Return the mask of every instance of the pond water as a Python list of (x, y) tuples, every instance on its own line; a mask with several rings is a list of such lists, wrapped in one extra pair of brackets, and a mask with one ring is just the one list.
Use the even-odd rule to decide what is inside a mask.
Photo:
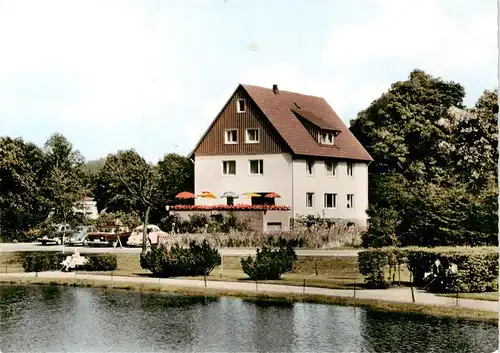
[(456, 352), (467, 353), (492, 352), (498, 348), (498, 327), (490, 324), (375, 312), (359, 308), (303, 303), (288, 304), (248, 301), (226, 297), (218, 298), (192, 297), (168, 294), (54, 286), (20, 286), (0, 285), (0, 351), (4, 353), (15, 352), (337, 352)]

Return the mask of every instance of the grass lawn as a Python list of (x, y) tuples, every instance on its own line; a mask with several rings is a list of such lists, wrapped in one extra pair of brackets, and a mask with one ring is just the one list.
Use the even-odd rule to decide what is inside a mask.
[[(339, 289), (350, 289), (355, 285), (361, 287), (364, 282), (363, 276), (359, 273), (357, 265), (357, 257), (299, 256), (292, 272), (284, 274), (280, 280), (259, 281), (263, 283), (294, 285), (303, 285), (305, 280), (305, 286)], [(221, 266), (217, 266), (207, 278), (207, 280), (224, 281), (250, 281), (241, 269), (240, 257), (234, 256), (224, 256)], [(151, 275), (149, 271), (144, 270), (140, 267), (139, 254), (118, 254), (117, 255), (117, 269), (112, 272), (113, 276), (144, 276)], [(6, 264), (8, 272), (24, 272), (20, 262), (19, 255), (15, 253), (0, 253), (0, 271), (5, 271)], [(404, 285), (409, 279), (409, 273), (405, 267), (401, 267), (401, 281)], [(112, 275), (111, 272), (93, 272), (91, 274)], [(188, 279), (203, 279), (203, 277), (184, 277)], [(81, 274), (85, 271), (77, 271)], [(398, 277), (396, 273), (396, 282)]]
[[(482, 293), (459, 293), (458, 296), (459, 298), (466, 299), (486, 300), (491, 301), (498, 301), (499, 299), (499, 293), (497, 292), (484, 292)], [(447, 293), (445, 294), (437, 294), (440, 296), (452, 297), (455, 298), (457, 294), (451, 293)]]

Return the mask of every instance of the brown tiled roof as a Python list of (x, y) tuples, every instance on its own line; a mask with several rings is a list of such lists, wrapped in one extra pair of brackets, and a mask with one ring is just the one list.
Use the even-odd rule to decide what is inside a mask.
[(306, 120), (320, 128), (326, 130), (334, 130), (340, 131), (340, 128), (328, 121), (326, 121), (318, 117), (311, 112), (307, 110), (303, 109), (292, 109), (292, 110), (297, 116), (302, 118)]
[[(299, 155), (325, 157), (332, 157), (368, 161), (374, 160), (329, 105), (324, 98), (280, 90), (278, 94), (274, 93), (272, 89), (249, 85), (241, 85), (279, 133), (295, 154)], [(330, 128), (341, 131), (336, 138), (336, 146), (322, 146), (318, 143), (294, 114), (293, 110), (315, 124), (322, 123), (322, 128)]]

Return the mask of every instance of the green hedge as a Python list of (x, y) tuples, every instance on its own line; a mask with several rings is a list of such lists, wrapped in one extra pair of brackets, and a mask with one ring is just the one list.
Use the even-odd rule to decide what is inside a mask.
[[(481, 292), (498, 290), (498, 274), (499, 266), (498, 262), (499, 256), (497, 247), (437, 247), (433, 248), (411, 247), (403, 248), (388, 247), (384, 248), (370, 249), (358, 253), (358, 266), (361, 274), (365, 275), (365, 282), (370, 286), (380, 288), (389, 286), (392, 279), (385, 276), (388, 268), (390, 273), (395, 273), (395, 265), (405, 263), (412, 274), (414, 286), (425, 286), (428, 290), (436, 292)], [(425, 279), (425, 273), (433, 272), (433, 264), (436, 259), (440, 259), (441, 265), (440, 271), (435, 278), (433, 274)], [(456, 265), (458, 272), (454, 275), (451, 270), (452, 263)]]
[[(36, 272), (60, 270), (62, 267), (61, 262), (66, 259), (66, 257), (71, 255), (71, 253), (51, 252), (28, 252), (22, 254), (22, 265), (26, 273), (27, 272)], [(116, 270), (117, 266), (117, 257), (113, 254), (88, 254), (86, 253), (81, 255), (88, 259), (87, 264), (78, 269), (89, 271), (109, 271)]]
[(280, 278), (282, 274), (292, 270), (294, 262), (297, 260), (297, 256), (293, 248), (290, 244), (286, 246), (274, 251), (266, 247), (257, 250), (255, 258), (250, 256), (246, 259), (242, 258), (241, 263), (243, 272), (248, 275), (250, 279), (257, 280), (276, 280)]
[(189, 243), (189, 248), (182, 248), (177, 245), (167, 248), (163, 245), (157, 246), (152, 246), (151, 250), (141, 253), (140, 260), (140, 264), (143, 269), (149, 270), (156, 276), (163, 277), (186, 276), (194, 276), (209, 275), (215, 267), (221, 264), (221, 258), (217, 249), (211, 247), (205, 239), (200, 245), (193, 241)]

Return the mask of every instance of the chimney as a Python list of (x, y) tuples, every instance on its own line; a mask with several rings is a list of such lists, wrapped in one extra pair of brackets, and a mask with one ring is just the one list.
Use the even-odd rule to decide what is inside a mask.
[(279, 91), (278, 86), (279, 85), (275, 84), (273, 86), (273, 93), (275, 94), (279, 94)]

